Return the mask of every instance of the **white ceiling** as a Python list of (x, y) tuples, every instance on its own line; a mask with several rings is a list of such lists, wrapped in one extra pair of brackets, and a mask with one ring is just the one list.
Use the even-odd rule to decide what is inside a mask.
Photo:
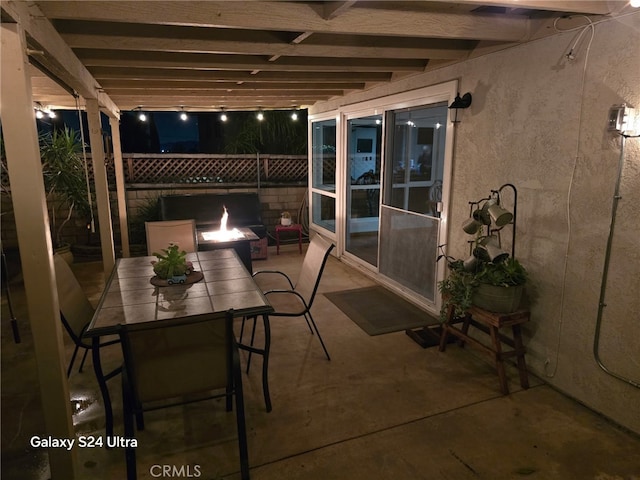
[[(2, 3), (2, 21), (20, 21), (27, 32), (31, 63), (48, 72), (47, 76), (34, 69), (33, 88), (34, 99), (46, 106), (73, 108), (76, 100), (66, 92), (97, 93), (112, 110), (195, 110), (199, 111), (306, 108), (314, 103), (429, 70), (555, 33), (557, 28), (569, 29), (606, 15), (627, 8), (628, 1), (528, 0), (471, 0), (456, 2), (416, 1), (355, 1), (7, 1)], [(66, 91), (50, 79), (68, 87)]]

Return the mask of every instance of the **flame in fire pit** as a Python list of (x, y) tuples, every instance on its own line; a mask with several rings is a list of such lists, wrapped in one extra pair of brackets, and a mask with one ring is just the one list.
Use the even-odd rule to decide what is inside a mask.
[(245, 235), (236, 228), (228, 231), (227, 226), (228, 218), (229, 216), (225, 205), (224, 208), (224, 212), (222, 216), (221, 221), (220, 229), (216, 231), (211, 231), (202, 233), (204, 240), (209, 241), (229, 241), (241, 239), (245, 239)]

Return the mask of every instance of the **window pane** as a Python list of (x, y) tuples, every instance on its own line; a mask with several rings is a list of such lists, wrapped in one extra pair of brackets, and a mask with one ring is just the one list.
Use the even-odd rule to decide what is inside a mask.
[(329, 196), (316, 193), (312, 193), (312, 222), (315, 224), (335, 233), (335, 199)]
[(438, 217), (437, 204), (441, 199), (441, 194), (444, 160), (445, 125), (447, 116), (447, 107), (445, 103), (434, 106), (406, 109), (390, 112), (388, 119), (388, 133), (387, 160), (391, 166), (386, 176), (386, 190), (384, 204), (405, 210)]
[(312, 187), (318, 189), (335, 192), (336, 154), (336, 119), (327, 120), (312, 123)]

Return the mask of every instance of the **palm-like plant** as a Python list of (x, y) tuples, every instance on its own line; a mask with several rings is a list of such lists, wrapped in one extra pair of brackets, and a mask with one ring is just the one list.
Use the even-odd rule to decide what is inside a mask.
[[(66, 127), (62, 130), (55, 130), (51, 133), (40, 136), (40, 150), (45, 188), (48, 200), (53, 238), (56, 246), (63, 245), (62, 230), (72, 217), (74, 211), (88, 216), (90, 212), (87, 185), (83, 161), (81, 157), (82, 145), (77, 133)], [(66, 216), (63, 221), (57, 224), (56, 214), (60, 211), (66, 210)]]

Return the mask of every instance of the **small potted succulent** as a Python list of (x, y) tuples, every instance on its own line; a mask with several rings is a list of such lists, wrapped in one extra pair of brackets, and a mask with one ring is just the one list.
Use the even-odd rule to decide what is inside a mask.
[(292, 223), (291, 214), (287, 211), (281, 213), (280, 221), (281, 225), (286, 226), (290, 226)]
[(152, 253), (159, 259), (156, 261), (152, 261), (153, 269), (159, 279), (166, 280), (169, 285), (186, 283), (187, 277), (191, 272), (193, 268), (192, 263), (186, 260), (186, 251), (180, 250), (178, 245), (170, 244), (167, 249), (163, 249), (161, 253), (156, 252)]

